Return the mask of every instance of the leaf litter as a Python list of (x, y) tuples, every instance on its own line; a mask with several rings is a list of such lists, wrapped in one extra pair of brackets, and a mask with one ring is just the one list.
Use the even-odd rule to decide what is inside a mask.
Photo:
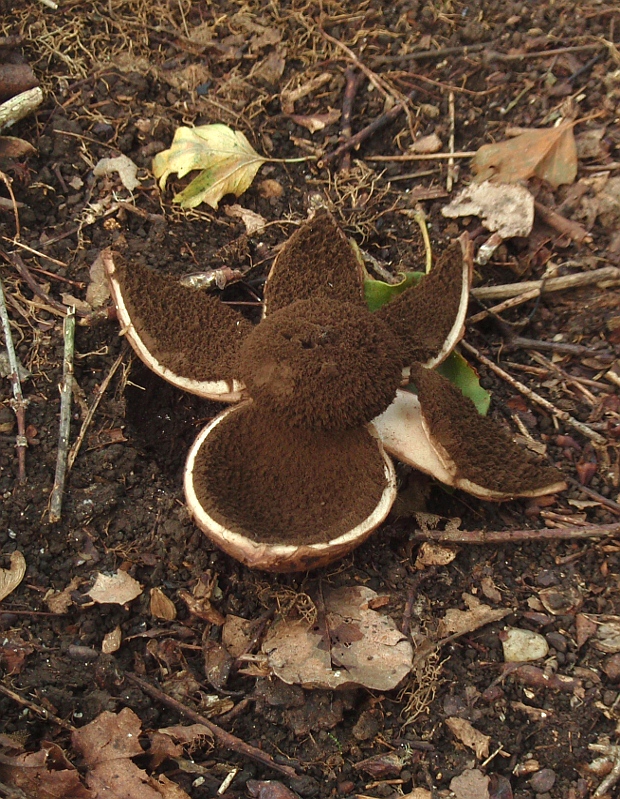
[(392, 619), (369, 608), (369, 602), (377, 598), (377, 593), (363, 586), (324, 590), (324, 615), (319, 614), (314, 625), (302, 620), (282, 620), (273, 625), (266, 637), (262, 647), (273, 673), (287, 684), (300, 684), (305, 687), (330, 689), (359, 685), (382, 691), (393, 689), (406, 677), (412, 666), (413, 650), (410, 642), (397, 628)]
[(577, 150), (573, 131), (574, 121), (566, 121), (556, 127), (540, 129), (528, 129), (513, 138), (494, 144), (482, 145), (472, 159), (471, 168), (476, 182), (492, 181), (496, 183), (517, 183), (535, 177), (548, 182), (553, 188), (574, 182), (577, 172)]
[(10, 556), (10, 569), (0, 569), (0, 602), (4, 599), (17, 588), (24, 578), (26, 571), (26, 562), (23, 555), (20, 551), (16, 550)]

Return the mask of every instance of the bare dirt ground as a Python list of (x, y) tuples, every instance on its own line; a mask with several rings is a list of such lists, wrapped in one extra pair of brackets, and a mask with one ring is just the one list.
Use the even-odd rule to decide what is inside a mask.
[[(320, 196), (366, 253), (391, 273), (423, 265), (424, 243), (410, 212), (422, 202), (434, 252), (467, 226), (479, 245), (488, 235), (477, 220), (444, 219), (449, 171), (456, 191), (471, 179), (467, 159), (373, 160), (402, 155), (422, 136), (439, 136), (442, 151), (468, 152), (506, 137), (507, 127), (549, 127), (560, 117), (578, 119), (579, 170), (575, 184), (554, 190), (540, 181), (529, 184), (538, 201), (561, 218), (538, 218), (530, 236), (505, 243), (475, 275), (476, 288), (581, 273), (620, 264), (620, 160), (618, 7), (606, 2), (347, 2), (148, 0), (59, 1), (57, 9), (26, 1), (4, 4), (1, 35), (23, 37), (15, 51), (30, 64), (45, 94), (43, 105), (8, 131), (37, 148), (29, 158), (0, 160), (0, 248), (2, 277), (17, 355), (26, 370), (26, 484), (19, 484), (11, 381), (0, 379), (0, 541), (5, 569), (14, 550), (24, 554), (26, 577), (0, 604), (1, 796), (98, 796), (91, 756), (73, 733), (106, 712), (138, 714), (136, 762), (152, 779), (107, 796), (180, 796), (166, 778), (193, 797), (285, 796), (283, 785), (303, 797), (466, 797), (582, 799), (618, 793), (597, 789), (613, 767), (619, 770), (620, 632), (619, 462), (620, 298), (614, 281), (547, 294), (468, 325), (465, 342), (551, 403), (546, 410), (464, 349), (492, 397), (491, 414), (557, 465), (570, 481), (568, 490), (548, 501), (486, 503), (420, 479), (402, 467), (400, 503), (370, 541), (339, 563), (308, 574), (273, 576), (247, 569), (214, 548), (192, 523), (184, 505), (181, 474), (186, 453), (196, 433), (221, 407), (178, 391), (149, 373), (124, 344), (115, 319), (95, 318), (78, 302), (70, 447), (97, 402), (66, 484), (60, 522), (49, 523), (49, 505), (57, 454), (65, 308), (84, 299), (100, 249), (113, 245), (152, 267), (178, 276), (224, 265), (244, 271), (246, 279), (225, 289), (222, 298), (256, 317), (265, 275), (279, 246)], [(320, 613), (323, 590), (358, 584), (377, 591), (380, 607), (417, 646), (413, 674), (395, 691), (353, 688), (340, 692), (286, 685), (271, 674), (260, 645), (276, 620)], [(331, 163), (267, 164), (242, 198), (226, 197), (218, 209), (181, 210), (158, 188), (150, 170), (153, 156), (169, 146), (177, 126), (221, 122), (244, 132), (258, 151), (274, 157), (323, 156), (342, 142), (341, 113), (348, 76), (358, 76), (350, 125), (354, 134), (411, 93), (404, 112), (350, 154)], [(462, 531), (532, 531), (525, 541), (453, 545), (456, 557), (444, 566), (420, 564), (421, 511), (460, 520)], [(186, 747), (154, 738), (154, 730), (196, 721), (131, 680), (141, 679), (235, 736), (235, 744), (203, 735)], [(437, 645), (447, 610), (470, 610), (478, 600), (506, 616)], [(95, 603), (88, 594), (98, 576), (124, 572), (139, 582), (143, 592), (125, 604)], [(503, 642), (510, 627), (542, 635), (549, 651), (527, 665), (504, 662)], [(115, 172), (95, 176), (99, 161), (122, 154), (137, 164), (139, 185), (130, 193)], [(225, 210), (237, 202), (270, 223), (254, 236)], [(588, 525), (589, 538), (536, 538), (536, 534)], [(261, 749), (280, 771), (233, 747), (240, 742)], [(501, 301), (471, 298), (470, 316)], [(595, 435), (589, 436), (566, 421), (567, 413)], [(18, 205), (18, 231), (8, 183)]]

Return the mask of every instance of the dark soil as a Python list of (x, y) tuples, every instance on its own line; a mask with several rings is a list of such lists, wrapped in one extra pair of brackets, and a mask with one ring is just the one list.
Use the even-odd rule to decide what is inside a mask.
[[(22, 34), (22, 52), (45, 91), (44, 104), (9, 130), (38, 149), (29, 159), (0, 161), (19, 205), (20, 247), (7, 185), (0, 183), (2, 274), (16, 352), (26, 369), (27, 484), (18, 484), (10, 380), (0, 380), (0, 539), (4, 568), (14, 550), (24, 553), (26, 578), (0, 605), (2, 681), (0, 699), (0, 730), (37, 752), (43, 740), (55, 742), (84, 771), (67, 729), (85, 725), (106, 710), (134, 709), (145, 732), (187, 721), (122, 677), (130, 672), (160, 686), (188, 706), (207, 714), (211, 695), (227, 701), (227, 710), (212, 721), (282, 762), (295, 761), (298, 777), (288, 779), (221, 746), (198, 748), (189, 759), (164, 759), (157, 768), (194, 798), (214, 796), (232, 766), (240, 768), (223, 797), (247, 797), (249, 779), (281, 779), (302, 797), (398, 796), (421, 786), (447, 797), (451, 780), (474, 766), (490, 776), (494, 797), (591, 797), (601, 779), (587, 768), (596, 755), (587, 746), (616, 736), (620, 674), (615, 653), (602, 651), (583, 631), (588, 620), (620, 616), (620, 547), (614, 537), (461, 547), (448, 566), (416, 566), (420, 510), (459, 520), (466, 530), (523, 530), (618, 521), (620, 301), (617, 288), (594, 285), (541, 297), (467, 329), (467, 340), (520, 380), (607, 439), (601, 447), (532, 403), (482, 366), (481, 382), (493, 395), (491, 414), (513, 433), (532, 440), (573, 483), (554, 499), (489, 504), (443, 488), (399, 465), (400, 508), (358, 551), (330, 568), (295, 576), (268, 575), (247, 569), (212, 546), (191, 521), (183, 501), (182, 466), (195, 435), (223, 406), (178, 391), (148, 372), (124, 343), (115, 320), (80, 317), (77, 328), (71, 445), (112, 366), (122, 358), (95, 412), (66, 484), (61, 522), (49, 524), (48, 503), (56, 465), (63, 345), (61, 305), (85, 299), (92, 264), (105, 246), (124, 251), (126, 260), (174, 277), (225, 266), (245, 273), (220, 296), (256, 323), (264, 280), (278, 248), (320, 198), (381, 270), (424, 269), (424, 245), (410, 212), (422, 197), (435, 254), (467, 226), (478, 245), (488, 237), (477, 219), (447, 222), (442, 216), (447, 161), (372, 161), (407, 151), (414, 137), (436, 133), (448, 147), (451, 89), (455, 105), (455, 151), (468, 151), (504, 138), (507, 126), (546, 127), (562, 116), (589, 118), (576, 131), (605, 128), (598, 151), (581, 157), (577, 184), (567, 187), (530, 186), (540, 202), (589, 228), (593, 241), (582, 245), (538, 221), (529, 239), (506, 242), (474, 277), (479, 286), (585, 271), (620, 262), (617, 209), (599, 206), (599, 174), (617, 175), (620, 140), (617, 49), (569, 49), (617, 41), (618, 8), (611, 2), (415, 2), (324, 3), (276, 2), (59, 1), (59, 10), (25, 1), (1, 4), (3, 35)], [(320, 614), (322, 585), (366, 585), (388, 599), (382, 607), (415, 642), (437, 639), (439, 622), (449, 609), (469, 607), (473, 597), (510, 612), (504, 619), (446, 642), (434, 657), (422, 658), (408, 690), (327, 692), (286, 685), (269, 675), (259, 651), (266, 629), (278, 616), (302, 612), (309, 596)], [(399, 95), (417, 92), (404, 113), (351, 154), (350, 171), (319, 169), (315, 162), (265, 165), (244, 195), (184, 213), (170, 199), (189, 180), (175, 181), (161, 194), (150, 171), (153, 156), (169, 146), (178, 125), (222, 122), (245, 133), (258, 151), (277, 158), (324, 154), (338, 145), (339, 121), (310, 133), (307, 120), (342, 107), (349, 56), (326, 36), (345, 44)], [(534, 671), (505, 669), (501, 637), (506, 626), (541, 632), (551, 649)], [(86, 594), (97, 576), (121, 569), (139, 581), (144, 592), (129, 604), (94, 604)], [(212, 669), (212, 651), (221, 652), (222, 621), (232, 615), (248, 620), (250, 633), (244, 659), (233, 656), (227, 673)], [(354, 98), (352, 126), (354, 133), (387, 110), (382, 91), (362, 80)], [(102, 159), (122, 154), (135, 161), (141, 185), (130, 194), (115, 173), (95, 178), (93, 168)], [(456, 739), (444, 722), (460, 716), (490, 738), (488, 763)], [(241, 221), (225, 212), (237, 202), (270, 223), (250, 237)], [(165, 621), (152, 613), (150, 590), (159, 589), (175, 603), (176, 618)], [(286, 93), (325, 73), (330, 77), (287, 109)], [(357, 767), (362, 760), (391, 752), (402, 755), (399, 766)], [(511, 346), (513, 333), (556, 346), (531, 350)], [(37, 295), (14, 267), (19, 255), (43, 291)], [(65, 610), (50, 611), (49, 598), (70, 586)], [(468, 159), (457, 159), (457, 189), (469, 178)], [(451, 48), (445, 56), (412, 58), (412, 52)], [(101, 646), (118, 627), (122, 637), (119, 647)], [(573, 678), (551, 688), (542, 673)], [(65, 721), (64, 727), (44, 717), (46, 711)], [(560, 344), (579, 345), (585, 349), (562, 352)], [(471, 314), (483, 307), (472, 298)]]

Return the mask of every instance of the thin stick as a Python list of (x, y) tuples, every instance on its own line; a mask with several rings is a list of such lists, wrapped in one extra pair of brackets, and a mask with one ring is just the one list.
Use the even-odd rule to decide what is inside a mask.
[[(597, 350), (581, 345), (572, 344), (563, 342), (554, 342), (532, 339), (519, 336), (514, 336), (508, 340), (504, 346), (505, 350), (522, 349), (533, 349), (580, 356), (584, 355), (589, 356), (600, 356), (601, 352)], [(612, 360), (614, 356), (610, 356)]]
[(59, 440), (55, 477), (50, 499), (49, 521), (56, 524), (61, 518), (62, 501), (67, 471), (68, 448), (70, 431), (73, 371), (75, 321), (75, 308), (72, 306), (67, 309), (67, 313), (63, 322), (64, 345), (63, 366), (63, 379), (60, 389), (61, 404), (60, 409)]
[(446, 183), (446, 189), (449, 194), (452, 191), (454, 178), (454, 158), (455, 122), (455, 96), (453, 91), (450, 91), (449, 96), (449, 116), (450, 120), (449, 145), (450, 158), (448, 159)]
[(101, 384), (91, 406), (88, 411), (83, 421), (78, 435), (69, 453), (67, 463), (67, 471), (71, 470), (85, 437), (87, 431), (95, 414), (100, 402), (108, 387), (115, 373), (125, 357), (124, 350), (116, 359), (107, 375)]
[(19, 704), (31, 710), (44, 719), (51, 721), (66, 730), (72, 732), (76, 729), (68, 722), (55, 715), (46, 709), (23, 697), (19, 694), (6, 687), (4, 684), (0, 683), (0, 692), (12, 699)]
[(18, 207), (12, 187), (12, 181), (4, 172), (0, 171), (0, 178), (4, 183), (10, 196), (14, 215), (15, 225), (15, 238), (19, 239), (21, 235), (21, 230)]
[(373, 67), (385, 64), (399, 63), (409, 61), (424, 61), (442, 59), (447, 56), (464, 56), (483, 51), (489, 60), (512, 61), (550, 57), (566, 53), (585, 52), (604, 48), (604, 43), (567, 47), (544, 51), (532, 51), (527, 53), (506, 55), (492, 50), (494, 42), (487, 42), (458, 47), (450, 47), (421, 51), (415, 51), (401, 55), (387, 56), (379, 56), (371, 61)]
[(552, 539), (575, 539), (601, 537), (612, 537), (620, 534), (620, 521), (606, 525), (597, 525), (571, 526), (553, 528), (498, 531), (477, 530), (473, 531), (446, 529), (448, 530), (416, 530), (412, 535), (413, 540), (434, 541), (449, 543), (478, 544), (501, 543), (510, 543), (531, 540)]
[(483, 320), (490, 315), (498, 316), (505, 311), (524, 303), (539, 296), (541, 292), (540, 288), (536, 288), (515, 297), (510, 298), (492, 307), (473, 315), (467, 319), (467, 324), (475, 324)]
[(10, 377), (13, 391), (13, 399), (11, 403), (16, 416), (18, 431), (16, 438), (16, 442), (18, 462), (18, 480), (22, 485), (26, 482), (25, 459), (25, 452), (28, 445), (26, 434), (25, 411), (27, 403), (23, 396), (19, 374), (19, 368), (14, 347), (6, 303), (3, 284), (0, 277), (0, 314), (9, 364), (11, 371)]
[(328, 34), (319, 26), (318, 29), (322, 36), (330, 42), (340, 48), (351, 60), (359, 70), (365, 74), (368, 79), (372, 84), (385, 98), (392, 97), (386, 83), (374, 72), (369, 68), (357, 57), (353, 51), (342, 42)]
[(608, 280), (620, 282), (620, 267), (606, 266), (595, 270), (541, 280), (534, 280), (502, 285), (476, 288), (472, 289), (471, 294), (478, 299), (493, 300), (509, 298), (537, 288), (544, 294), (550, 292), (579, 287)]
[(383, 161), (392, 162), (423, 161), (430, 161), (446, 159), (463, 158), (472, 158), (476, 153), (476, 151), (456, 151), (446, 153), (406, 154), (387, 156), (375, 155), (377, 156), (367, 156), (366, 160), (379, 162)]
[[(348, 67), (345, 71), (345, 78), (346, 82), (342, 106), (341, 129), (341, 136), (344, 141), (348, 141), (352, 136), (351, 120), (355, 96), (360, 82), (360, 76), (353, 67)], [(346, 170), (350, 168), (350, 151), (347, 151), (343, 156), (340, 166), (340, 170)]]
[(537, 404), (568, 425), (572, 427), (597, 444), (602, 445), (606, 444), (606, 439), (587, 425), (576, 419), (566, 412), (560, 409), (506, 372), (472, 346), (465, 341), (461, 341), (461, 346), (492, 371), (529, 399)]
[(545, 223), (561, 234), (567, 236), (578, 244), (592, 242), (592, 236), (581, 224), (573, 220), (568, 219), (557, 212), (547, 207), (538, 201), (535, 201), (535, 208), (536, 212)]
[[(355, 148), (372, 136), (375, 132), (389, 124), (398, 117), (405, 108), (405, 103), (399, 103), (391, 108), (389, 111), (381, 115), (368, 125), (338, 147), (330, 153), (322, 157), (317, 163), (318, 168), (326, 166), (346, 153)], [(413, 98), (415, 94), (415, 89), (406, 96), (407, 101)]]
[(600, 494), (588, 486), (582, 484), (570, 476), (565, 476), (566, 481), (582, 492), (610, 510), (616, 515), (620, 515), (620, 504)]
[(296, 777), (296, 772), (292, 767), (276, 763), (269, 754), (246, 743), (223, 729), (202, 715), (191, 709), (154, 686), (132, 674), (126, 673), (125, 678), (136, 685), (148, 695), (182, 715), (209, 728), (220, 744), (228, 749), (236, 752), (282, 774), (291, 777)]

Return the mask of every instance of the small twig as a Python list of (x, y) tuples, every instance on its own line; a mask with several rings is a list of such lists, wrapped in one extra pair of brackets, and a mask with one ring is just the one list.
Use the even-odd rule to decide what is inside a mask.
[(67, 471), (68, 450), (70, 430), (73, 374), (75, 320), (75, 308), (72, 306), (67, 309), (67, 313), (63, 322), (64, 347), (63, 362), (63, 379), (60, 388), (60, 395), (61, 399), (60, 410), (59, 437), (57, 459), (54, 483), (50, 498), (49, 522), (54, 523), (60, 522), (63, 496)]
[(515, 297), (510, 298), (494, 306), (473, 315), (467, 319), (467, 324), (475, 324), (483, 320), (489, 316), (498, 316), (504, 312), (539, 296), (541, 291), (538, 287)]
[(605, 497), (588, 486), (582, 484), (570, 476), (565, 476), (566, 481), (582, 492), (610, 510), (617, 515), (620, 515), (620, 504), (606, 497)]
[[(389, 124), (399, 116), (405, 109), (405, 103), (398, 103), (388, 111), (378, 117), (372, 122), (338, 147), (330, 153), (322, 157), (317, 163), (318, 168), (326, 166), (358, 146), (372, 136), (375, 132)], [(406, 100), (411, 100), (415, 94), (415, 89), (407, 95)]]
[(602, 281), (612, 280), (620, 282), (620, 267), (608, 266), (588, 272), (584, 272), (553, 278), (525, 281), (518, 283), (507, 284), (496, 286), (481, 287), (472, 289), (471, 294), (478, 299), (490, 300), (503, 299), (516, 296), (536, 288), (540, 289), (541, 294), (556, 291), (579, 287)]
[(531, 540), (550, 539), (574, 539), (604, 537), (609, 537), (620, 535), (620, 522), (606, 525), (597, 525), (571, 526), (551, 528), (496, 531), (476, 530), (472, 531), (448, 529), (444, 530), (428, 529), (419, 529), (410, 535), (415, 540), (470, 544), (509, 543)]
[(4, 172), (0, 171), (0, 178), (5, 185), (10, 196), (15, 220), (15, 238), (19, 239), (21, 235), (21, 229), (19, 216), (18, 205), (12, 187), (12, 181)]
[(449, 108), (450, 129), (449, 132), (449, 144), (448, 144), (450, 156), (447, 166), (446, 189), (449, 194), (452, 190), (454, 178), (454, 158), (455, 122), (455, 96), (453, 91), (450, 91), (448, 100)]
[(9, 364), (11, 371), (10, 377), (13, 391), (13, 399), (11, 403), (16, 416), (18, 431), (16, 438), (16, 442), (18, 461), (18, 479), (21, 484), (26, 483), (25, 452), (28, 445), (26, 434), (25, 411), (27, 403), (23, 396), (19, 374), (19, 365), (17, 361), (6, 304), (3, 284), (0, 277), (0, 314)]
[(115, 373), (125, 357), (125, 352), (122, 352), (116, 359), (105, 378), (99, 387), (95, 397), (83, 421), (78, 435), (69, 453), (67, 461), (67, 471), (70, 471), (78, 454), (88, 429), (101, 400), (105, 393)]
[(68, 308), (60, 302), (49, 296), (41, 287), (32, 275), (20, 257), (17, 253), (8, 253), (0, 249), (0, 254), (8, 263), (12, 265), (29, 286), (32, 292), (64, 317)]
[(572, 240), (579, 244), (590, 242), (592, 241), (592, 236), (581, 224), (575, 221), (567, 219), (556, 211), (548, 208), (538, 201), (535, 201), (535, 208), (536, 212), (545, 223), (561, 234), (567, 236)]
[(593, 795), (593, 799), (604, 799), (604, 797), (609, 796), (609, 792), (620, 779), (620, 746), (607, 743), (603, 744), (599, 743), (589, 744), (588, 748), (593, 751), (600, 753), (605, 760), (612, 766), (611, 770), (599, 785)]
[(517, 336), (513, 336), (504, 345), (504, 350), (525, 349), (541, 350), (578, 356), (600, 356), (601, 352), (583, 345), (579, 345), (562, 342), (545, 341)]
[(75, 730), (74, 726), (44, 708), (25, 698), (8, 688), (4, 684), (0, 683), (0, 692), (12, 699), (19, 704), (31, 710), (44, 719), (53, 722), (64, 729), (71, 732)]
[(373, 59), (371, 63), (373, 67), (385, 64), (393, 64), (410, 61), (424, 61), (433, 60), (455, 55), (465, 56), (471, 53), (479, 52), (491, 47), (494, 42), (489, 42), (457, 47), (449, 47), (437, 49), (410, 52), (402, 55), (384, 56), (380, 56)]
[(343, 43), (326, 32), (318, 25), (318, 30), (325, 39), (341, 49), (355, 65), (360, 71), (364, 73), (372, 85), (386, 98), (391, 98), (393, 97), (386, 83), (373, 71), (364, 64), (355, 54), (352, 50)]
[(572, 417), (569, 413), (558, 408), (540, 395), (513, 377), (467, 342), (462, 341), (461, 346), (492, 371), (529, 399), (537, 404), (568, 425), (575, 429), (598, 445), (606, 444), (606, 439), (587, 425)]
[[(354, 99), (361, 81), (361, 77), (354, 68), (348, 66), (345, 72), (345, 78), (346, 82), (342, 105), (341, 126), (341, 136), (344, 141), (348, 141), (352, 136), (351, 120), (353, 109)], [(350, 150), (344, 153), (340, 166), (343, 171), (350, 168)]]
[(236, 752), (288, 777), (296, 777), (296, 772), (292, 767), (276, 763), (269, 754), (248, 744), (220, 727), (207, 718), (178, 701), (151, 684), (132, 674), (126, 673), (125, 678), (137, 686), (148, 695), (182, 715), (209, 728), (219, 743), (228, 749)]
[(532, 351), (528, 356), (547, 369), (548, 373), (550, 372), (554, 374), (562, 380), (582, 393), (585, 400), (589, 405), (594, 406), (597, 401), (597, 397), (584, 386), (579, 379), (569, 374), (557, 364), (550, 361), (538, 352)]
[(476, 153), (476, 151), (454, 151), (456, 152), (441, 153), (409, 154), (393, 155), (384, 156), (380, 155), (372, 156), (367, 156), (365, 160), (372, 161), (402, 162), (415, 161), (430, 161), (446, 159), (463, 158), (472, 158)]
[(43, 93), (39, 86), (23, 92), (14, 96), (0, 105), (0, 131), (10, 126), (31, 113), (43, 102)]

